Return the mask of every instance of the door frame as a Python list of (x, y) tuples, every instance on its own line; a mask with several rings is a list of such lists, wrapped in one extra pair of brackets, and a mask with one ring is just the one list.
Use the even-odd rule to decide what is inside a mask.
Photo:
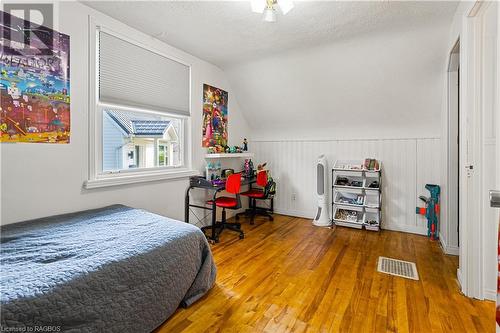
[[(460, 112), (460, 131), (461, 135), (460, 146), (460, 213), (462, 217), (460, 225), (460, 250), (459, 267), (457, 274), (463, 293), (467, 296), (479, 299), (485, 299), (484, 282), (484, 239), (483, 235), (484, 225), (482, 206), (481, 194), (483, 190), (481, 179), (483, 145), (482, 130), (482, 104), (483, 100), (482, 91), (482, 62), (483, 54), (482, 49), (483, 31), (482, 27), (483, 23), (482, 16), (489, 3), (477, 1), (463, 19), (461, 39), (461, 47), (460, 62), (461, 66), (460, 79), (460, 93), (461, 97)], [(472, 170), (466, 168), (473, 165)]]
[(451, 48), (448, 55), (446, 90), (447, 96), (447, 104), (446, 115), (444, 124), (445, 128), (443, 133), (446, 153), (443, 178), (446, 185), (442, 189), (442, 193), (445, 204), (443, 206), (442, 216), (445, 221), (445, 228), (440, 230), (440, 240), (444, 253), (459, 256), (459, 241), (457, 236), (458, 232), (459, 218), (459, 214), (455, 213), (458, 209), (459, 205), (458, 198), (455, 192), (458, 189), (459, 177), (458, 171), (459, 153), (457, 149), (460, 145), (455, 136), (460, 132), (459, 120), (460, 118), (458, 113), (461, 109), (460, 100), (461, 100), (460, 93), (457, 89), (456, 84), (460, 87), (458, 70), (460, 66), (460, 36), (458, 36)]
[[(500, 109), (500, 95), (497, 91), (496, 100), (497, 112), (498, 117), (496, 122), (497, 122), (496, 138), (497, 154), (496, 164), (497, 168), (500, 168), (500, 152), (497, 151), (500, 149)], [(497, 58), (500, 57), (500, 3), (497, 3)], [(496, 83), (497, 90), (498, 90), (500, 89), (500, 60), (497, 64)], [(496, 182), (496, 190), (500, 190), (500, 175), (497, 175)]]

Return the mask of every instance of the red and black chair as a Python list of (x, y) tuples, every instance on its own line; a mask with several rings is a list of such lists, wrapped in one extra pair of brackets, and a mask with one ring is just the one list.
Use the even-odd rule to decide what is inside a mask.
[[(213, 240), (218, 243), (220, 234), (225, 228), (239, 233), (239, 238), (244, 239), (244, 233), (241, 229), (241, 223), (228, 223), (226, 219), (226, 209), (236, 210), (241, 208), (240, 192), (241, 184), (241, 174), (234, 174), (229, 176), (226, 181), (225, 188), (227, 192), (235, 195), (235, 197), (229, 197), (225, 196), (219, 197), (215, 197), (214, 200), (210, 200), (206, 202), (207, 204), (222, 208), (222, 218), (220, 222), (217, 222), (213, 225), (202, 227), (203, 232), (208, 229), (212, 229)], [(216, 214), (215, 209), (212, 214)]]
[[(251, 217), (250, 224), (254, 224), (254, 220), (256, 215), (260, 215), (268, 217), (270, 221), (273, 221), (273, 216), (271, 215), (275, 212), (273, 210), (274, 202), (273, 202), (275, 191), (275, 184), (272, 178), (268, 178), (268, 173), (265, 169), (257, 173), (256, 184), (261, 188), (251, 188), (247, 191), (240, 194), (249, 198), (249, 209), (242, 213), (238, 213), (236, 216), (236, 220), (242, 215), (249, 216)], [(257, 204), (257, 200), (270, 200), (270, 208), (258, 207)]]

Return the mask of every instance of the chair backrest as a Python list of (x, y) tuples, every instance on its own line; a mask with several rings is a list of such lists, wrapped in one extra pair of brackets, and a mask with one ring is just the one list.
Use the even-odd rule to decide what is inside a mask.
[(241, 183), (241, 174), (237, 173), (238, 174), (233, 174), (228, 176), (225, 187), (226, 191), (233, 194), (237, 194), (240, 193)]
[(258, 171), (257, 176), (256, 182), (258, 186), (265, 187), (268, 181), (268, 177), (267, 172), (266, 170), (260, 170), (262, 171)]

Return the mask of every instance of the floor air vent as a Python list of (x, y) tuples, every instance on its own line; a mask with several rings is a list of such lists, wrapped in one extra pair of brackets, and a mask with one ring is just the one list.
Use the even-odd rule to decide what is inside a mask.
[(383, 257), (379, 257), (378, 264), (378, 271), (384, 273), (401, 277), (415, 280), (419, 280), (417, 269), (415, 263)]

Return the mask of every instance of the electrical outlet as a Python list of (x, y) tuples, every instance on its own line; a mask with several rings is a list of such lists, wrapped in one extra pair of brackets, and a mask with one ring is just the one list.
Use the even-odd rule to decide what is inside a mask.
[(292, 201), (295, 201), (296, 199), (296, 194), (294, 193), (292, 193), (291, 198)]

